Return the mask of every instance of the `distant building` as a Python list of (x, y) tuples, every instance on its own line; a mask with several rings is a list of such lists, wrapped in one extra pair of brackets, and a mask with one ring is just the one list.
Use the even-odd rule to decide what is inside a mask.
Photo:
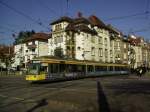
[(36, 33), (30, 37), (23, 42), (23, 43), (17, 45), (16, 44), (14, 49), (15, 57), (15, 61), (13, 65), (14, 66), (16, 67), (22, 65), (22, 66), (26, 66), (27, 63), (31, 60), (36, 57), (48, 55), (48, 41), (49, 35), (44, 33)]
[(135, 36), (134, 35), (130, 35), (132, 36), (129, 36), (129, 40), (130, 42), (131, 48), (133, 51), (135, 56), (134, 57), (135, 59), (133, 60), (135, 60), (133, 64), (134, 64), (133, 67), (134, 68), (136, 68), (140, 66), (144, 66), (148, 67), (149, 64), (148, 57), (149, 59), (148, 55), (148, 51), (149, 53), (148, 48), (148, 42), (147, 44), (144, 40), (144, 38)]
[(8, 45), (10, 46), (6, 45), (0, 45), (0, 68), (5, 68), (10, 67), (13, 60), (13, 58), (12, 60), (14, 53), (13, 55), (14, 50), (14, 46)]

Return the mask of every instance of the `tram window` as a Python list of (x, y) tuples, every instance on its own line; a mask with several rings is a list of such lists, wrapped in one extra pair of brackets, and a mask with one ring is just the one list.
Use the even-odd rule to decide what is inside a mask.
[(91, 65), (90, 65), (87, 67), (89, 72), (92, 72), (93, 69)]
[(77, 68), (77, 71), (80, 72), (82, 71), (82, 66), (80, 64)]
[(95, 69), (96, 71), (100, 71), (99, 66), (96, 66)]
[(113, 66), (110, 66), (110, 71), (113, 71)]
[(57, 73), (58, 71), (58, 65), (57, 64), (53, 64), (52, 67), (52, 73)]
[(103, 68), (103, 71), (106, 71), (107, 69), (107, 67), (105, 65)]
[(40, 66), (40, 73), (47, 73), (47, 66)]
[(125, 69), (122, 67), (120, 67), (120, 70), (123, 71)]
[(110, 66), (107, 66), (107, 71), (110, 71)]
[(115, 71), (119, 71), (119, 67), (116, 66), (115, 69)]
[(59, 68), (60, 72), (64, 72), (65, 70), (65, 65), (64, 64), (60, 64), (59, 66), (60, 70)]
[(123, 69), (120, 67), (118, 67), (118, 71), (121, 71)]

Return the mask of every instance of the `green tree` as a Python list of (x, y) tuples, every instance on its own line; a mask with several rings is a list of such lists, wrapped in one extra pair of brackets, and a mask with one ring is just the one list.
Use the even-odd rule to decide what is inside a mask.
[(26, 39), (33, 35), (34, 33), (35, 35), (35, 31), (33, 30), (31, 31), (20, 31), (16, 38), (15, 39), (14, 44), (19, 44), (23, 42), (24, 40), (25, 42), (25, 38)]
[(0, 60), (2, 64), (3, 62), (6, 66), (7, 69), (8, 65), (9, 67), (12, 62), (13, 64), (13, 60), (12, 59), (14, 55), (13, 46), (0, 45)]

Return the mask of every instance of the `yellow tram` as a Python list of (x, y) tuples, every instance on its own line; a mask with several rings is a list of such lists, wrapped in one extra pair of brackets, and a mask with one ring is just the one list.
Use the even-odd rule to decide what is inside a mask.
[(27, 69), (28, 67), (26, 78), (26, 80), (31, 81), (37, 81), (53, 79), (69, 78), (82, 77), (98, 76), (105, 75), (114, 75), (123, 74), (127, 74), (129, 73), (129, 69), (127, 64), (119, 64), (107, 63), (103, 63), (91, 61), (83, 61), (67, 59), (59, 59), (47, 57), (38, 57), (40, 58), (33, 59), (30, 64), (29, 63)]

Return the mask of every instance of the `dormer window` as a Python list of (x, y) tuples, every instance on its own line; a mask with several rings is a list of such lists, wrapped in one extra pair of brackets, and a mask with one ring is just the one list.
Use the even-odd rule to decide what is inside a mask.
[(61, 30), (62, 29), (62, 25), (61, 24), (57, 24), (56, 26), (55, 24), (55, 30)]
[(35, 45), (35, 41), (32, 41), (32, 45)]

